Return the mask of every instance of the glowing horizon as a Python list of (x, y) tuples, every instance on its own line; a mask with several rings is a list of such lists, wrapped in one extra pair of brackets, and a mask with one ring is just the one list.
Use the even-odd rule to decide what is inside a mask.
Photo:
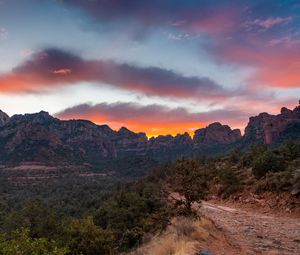
[(271, 0), (266, 2), (254, 0), (241, 1), (155, 0), (150, 3), (144, 0), (116, 1), (95, 0), (91, 1), (77, 0), (44, 1), (32, 0), (1, 0), (0, 6), (0, 109), (10, 114), (17, 113), (38, 112), (42, 109), (60, 117), (73, 119), (78, 118), (87, 119), (100, 124), (107, 124), (115, 129), (124, 126), (136, 132), (146, 132), (148, 136), (189, 132), (204, 127), (213, 122), (217, 122), (241, 129), (246, 126), (249, 117), (264, 111), (277, 114), (282, 106), (293, 107), (298, 101), (300, 93), (300, 5), (295, 1)]

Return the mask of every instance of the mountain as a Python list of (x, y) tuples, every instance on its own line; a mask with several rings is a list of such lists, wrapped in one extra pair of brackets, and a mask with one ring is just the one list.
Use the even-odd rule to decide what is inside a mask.
[(115, 149), (107, 135), (110, 131), (104, 126), (98, 126), (89, 121), (83, 120), (76, 120), (62, 121), (55, 118), (44, 112), (34, 114), (14, 115), (0, 127), (0, 158), (2, 163), (15, 163), (27, 161), (50, 162), (91, 162), (97, 162), (99, 159), (115, 155)]
[(166, 135), (148, 139), (145, 133), (135, 133), (124, 127), (117, 131), (112, 130), (108, 125), (98, 125), (86, 120), (60, 120), (43, 111), (34, 114), (16, 115), (10, 117), (0, 110), (0, 164), (15, 164), (23, 162), (40, 162), (66, 164), (70, 163), (77, 164), (98, 164), (110, 159), (143, 156), (159, 160), (175, 159), (179, 156), (188, 156), (196, 154), (209, 155), (225, 152), (237, 146), (248, 146), (254, 143), (260, 142), (270, 145), (276, 145), (287, 139), (300, 140), (300, 105), (293, 110), (282, 108), (281, 113), (277, 115), (271, 115), (267, 113), (262, 113), (257, 116), (250, 118), (243, 137), (240, 130), (231, 128), (218, 122), (211, 124), (204, 128), (196, 130), (193, 139), (188, 133), (180, 134), (176, 136)]
[(7, 114), (0, 110), (0, 126), (2, 126), (7, 122), (9, 121), (9, 116)]
[(268, 145), (273, 145), (278, 144), (285, 140), (291, 139), (298, 140), (300, 136), (300, 105), (293, 110), (288, 109), (284, 107), (281, 109), (281, 113), (277, 115), (273, 115), (266, 113), (261, 113), (257, 116), (251, 117), (248, 124), (246, 128), (244, 137), (245, 141), (260, 142), (264, 143)]
[(204, 145), (223, 144), (230, 144), (234, 143), (240, 139), (241, 139), (241, 132), (238, 128), (233, 130), (227, 125), (223, 125), (218, 122), (217, 122), (210, 124), (208, 127), (196, 130), (195, 132), (194, 139), (193, 138), (196, 147), (200, 147)]

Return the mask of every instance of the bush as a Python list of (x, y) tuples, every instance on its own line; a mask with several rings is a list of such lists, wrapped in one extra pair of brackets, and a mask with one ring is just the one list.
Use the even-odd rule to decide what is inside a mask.
[(282, 156), (283, 154), (284, 159), (288, 161), (292, 161), (300, 157), (300, 146), (292, 141), (290, 140), (289, 140), (281, 147), (280, 152)]
[(169, 208), (162, 194), (160, 185), (149, 183), (143, 183), (145, 184), (135, 186), (135, 190), (121, 190), (114, 195), (103, 204), (96, 212), (94, 216), (96, 226), (97, 225), (104, 229), (110, 228), (118, 241), (118, 250), (125, 251), (135, 247), (140, 243), (144, 234), (150, 231), (161, 230), (169, 223)]
[(257, 179), (259, 179), (263, 177), (269, 172), (276, 172), (283, 171), (286, 169), (286, 165), (284, 160), (282, 156), (277, 155), (273, 152), (268, 150), (269, 151), (266, 151), (253, 162), (253, 166), (252, 170), (254, 175)]
[(23, 230), (16, 231), (9, 235), (8, 234), (4, 235), (0, 235), (0, 254), (3, 255), (65, 255), (68, 253), (68, 249), (59, 247), (54, 241), (49, 241), (44, 238), (31, 238), (29, 234), (29, 229), (21, 229)]
[(236, 149), (231, 150), (228, 155), (228, 157), (227, 155), (229, 161), (234, 164), (240, 163), (239, 162), (241, 158), (241, 154), (242, 155), (240, 150), (238, 148), (234, 148)]
[(207, 173), (206, 168), (201, 165), (197, 160), (193, 159), (188, 160), (183, 159), (176, 161), (175, 170), (175, 175), (172, 180), (174, 191), (179, 193), (184, 198), (180, 202), (184, 207), (184, 211), (188, 216), (193, 214), (192, 206), (194, 202), (199, 202), (207, 196), (208, 190), (208, 180), (209, 176)]
[(232, 194), (240, 190), (241, 188), (241, 184), (239, 179), (235, 171), (229, 166), (225, 165), (219, 169), (217, 173), (216, 180), (219, 186), (218, 193), (218, 195), (220, 195), (223, 197), (227, 197)]
[(19, 211), (11, 213), (4, 221), (4, 229), (9, 232), (17, 230), (23, 228), (27, 228), (29, 232), (29, 236), (33, 238), (43, 238), (52, 239), (56, 238), (58, 234), (62, 231), (58, 217), (55, 212), (55, 211), (51, 209), (46, 207), (42, 201), (38, 199), (35, 199), (30, 201)]
[(268, 191), (279, 193), (279, 192), (288, 191), (292, 188), (292, 184), (293, 175), (291, 171), (283, 171), (285, 172), (273, 173), (271, 172), (267, 173), (265, 177), (260, 179), (260, 180), (255, 184), (254, 189), (256, 193), (262, 193)]
[(105, 255), (111, 254), (111, 252), (114, 246), (114, 237), (112, 231), (108, 230), (109, 229), (104, 230), (101, 228), (96, 226), (93, 221), (92, 217), (88, 217), (83, 220), (76, 220), (72, 221), (66, 231), (65, 235), (69, 238), (67, 241), (68, 246), (70, 249), (70, 254), (75, 255), (82, 255), (80, 254), (89, 255), (96, 255), (100, 254)]
[(255, 160), (257, 158), (267, 151), (267, 147), (263, 144), (253, 144), (247, 152), (242, 155), (242, 159), (241, 160), (242, 166), (247, 167), (251, 166)]

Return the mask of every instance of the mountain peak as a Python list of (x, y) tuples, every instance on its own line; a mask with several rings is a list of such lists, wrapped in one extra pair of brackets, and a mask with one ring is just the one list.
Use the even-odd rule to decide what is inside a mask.
[(6, 113), (1, 110), (0, 111), (0, 126), (2, 126), (7, 122), (9, 121), (9, 117)]
[(118, 134), (126, 135), (129, 134), (133, 134), (135, 133), (131, 131), (127, 128), (123, 126), (118, 130)]
[(24, 115), (20, 114), (12, 116), (11, 120), (19, 122), (20, 121), (29, 121), (35, 123), (45, 124), (53, 121), (55, 118), (51, 116), (48, 112), (44, 111), (41, 111), (37, 113), (25, 114)]
[(245, 137), (249, 140), (253, 140), (266, 143), (264, 144), (272, 144), (277, 143), (281, 141), (281, 139), (293, 139), (298, 137), (297, 133), (299, 133), (300, 121), (300, 106), (297, 106), (294, 111), (282, 106), (280, 114), (276, 115), (272, 115), (267, 113), (261, 113), (257, 116), (251, 117), (249, 122), (245, 130)]
[(194, 140), (194, 141), (198, 146), (202, 144), (213, 144), (217, 143), (222, 144), (228, 144), (233, 143), (242, 138), (241, 133), (239, 129), (232, 130), (228, 125), (223, 125), (219, 122), (215, 122), (205, 127), (207, 128), (202, 128), (195, 131)]

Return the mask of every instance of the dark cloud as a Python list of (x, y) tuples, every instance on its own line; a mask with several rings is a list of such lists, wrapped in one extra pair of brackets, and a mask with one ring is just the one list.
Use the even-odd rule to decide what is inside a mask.
[[(78, 8), (85, 11), (92, 19), (92, 23), (97, 23), (106, 27), (109, 23), (118, 27), (128, 28), (125, 31), (135, 36), (137, 34), (146, 33), (148, 29), (152, 28), (171, 27), (183, 29), (193, 30), (197, 32), (220, 32), (226, 32), (232, 25), (232, 16), (241, 4), (236, 1), (222, 0), (224, 1), (210, 0), (154, 0), (150, 1), (142, 0), (132, 0), (128, 1), (124, 0), (61, 0), (65, 5)], [(117, 28), (112, 25), (112, 29)]]
[(84, 104), (82, 104), (68, 108), (56, 114), (56, 116), (64, 118), (83, 118), (81, 117), (91, 118), (103, 116), (109, 121), (117, 121), (121, 122), (127, 120), (132, 120), (137, 121), (140, 123), (149, 123), (153, 124), (158, 123), (182, 123), (187, 122), (200, 123), (208, 123), (216, 121), (221, 121), (227, 123), (235, 119), (236, 123), (248, 117), (248, 113), (242, 112), (238, 110), (231, 110), (227, 109), (217, 110), (211, 110), (206, 112), (190, 113), (187, 109), (182, 107), (176, 108), (171, 108), (166, 106), (155, 104), (145, 106), (135, 103), (130, 103), (118, 102), (116, 103)]
[(59, 86), (87, 81), (110, 85), (118, 88), (140, 93), (153, 96), (189, 98), (208, 100), (227, 97), (231, 94), (216, 83), (208, 78), (194, 77), (187, 77), (173, 71), (155, 67), (141, 67), (128, 64), (120, 64), (113, 61), (101, 60), (85, 60), (71, 53), (57, 49), (47, 49), (36, 54), (29, 60), (17, 67), (13, 69), (12, 73), (0, 75), (0, 91), (17, 92), (46, 88), (53, 86)]
[(269, 25), (271, 21), (277, 20), (277, 22), (287, 16), (297, 14), (298, 9), (295, 7), (298, 1), (290, 1), (270, 0), (266, 1), (252, 0), (246, 0), (242, 1), (228, 0), (154, 0), (150, 1), (144, 0), (61, 0), (65, 5), (78, 8), (84, 10), (92, 19), (95, 23), (104, 24), (107, 26), (107, 22), (118, 25), (120, 27), (129, 26), (131, 31), (142, 27), (143, 29), (152, 27), (159, 28), (162, 26), (169, 26), (201, 32), (218, 33), (230, 32), (236, 34), (243, 32), (240, 29), (244, 23), (255, 23), (255, 20), (268, 20), (260, 24)]
[[(110, 0), (62, 0), (66, 5), (76, 7), (84, 11), (91, 19), (93, 23), (102, 25), (120, 33), (124, 31), (128, 36), (139, 34), (141, 30), (144, 34), (148, 33), (147, 29), (159, 29), (163, 28), (169, 30), (172, 39), (181, 39), (177, 35), (185, 34), (199, 36), (204, 34), (209, 37), (209, 44), (201, 45), (207, 50), (217, 63), (233, 64), (257, 70), (247, 83), (251, 87), (253, 82), (257, 83), (261, 86), (278, 87), (299, 87), (300, 78), (298, 74), (300, 41), (299, 27), (300, 23), (299, 12), (299, 3), (295, 0), (269, 0), (265, 1), (255, 0), (246, 0), (242, 1), (232, 0), (221, 1), (217, 0), (155, 0), (151, 1), (141, 0)], [(286, 65), (292, 68), (281, 68)]]

